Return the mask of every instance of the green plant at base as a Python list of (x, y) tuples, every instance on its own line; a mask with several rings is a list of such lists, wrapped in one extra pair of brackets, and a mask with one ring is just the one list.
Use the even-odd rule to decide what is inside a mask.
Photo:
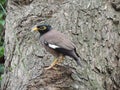
[[(4, 28), (5, 20), (6, 13), (5, 6), (6, 0), (0, 0), (0, 60), (4, 60), (1, 58), (4, 57), (4, 40), (3, 36), (4, 36), (3, 34), (4, 30), (3, 32)], [(4, 72), (4, 64), (0, 64), (0, 84), (1, 86), (2, 75)]]

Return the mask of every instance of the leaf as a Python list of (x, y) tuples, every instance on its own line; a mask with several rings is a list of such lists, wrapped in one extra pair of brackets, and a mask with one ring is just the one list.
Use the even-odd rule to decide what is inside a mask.
[(3, 74), (4, 72), (4, 65), (2, 64), (0, 64), (0, 74)]
[(2, 45), (0, 48), (0, 56), (1, 58), (4, 54), (4, 47)]
[(3, 12), (0, 12), (0, 19), (2, 19), (4, 14)]
[[(4, 3), (5, 4), (4, 2), (3, 5), (1, 1), (0, 6), (0, 10), (4, 10), (3, 11), (6, 16), (6, 11), (4, 7)], [(5, 0), (5, 1), (6, 1), (7, 0)]]
[(2, 79), (2, 77), (0, 77), (0, 82)]
[(6, 21), (1, 19), (0, 22), (1, 25), (4, 26), (5, 22)]
[(6, 0), (0, 0), (0, 2), (3, 6), (5, 4)]

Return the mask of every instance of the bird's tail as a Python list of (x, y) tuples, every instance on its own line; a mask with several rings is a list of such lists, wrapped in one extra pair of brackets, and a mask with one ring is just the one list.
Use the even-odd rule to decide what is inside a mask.
[(75, 62), (76, 60), (77, 65), (81, 66), (82, 68), (82, 65), (80, 61), (81, 61), (81, 57), (74, 57)]
[(82, 67), (82, 65), (80, 61), (82, 60), (78, 53), (77, 54), (76, 49), (74, 49), (74, 51), (72, 55), (73, 55), (73, 57), (77, 64), (78, 65)]

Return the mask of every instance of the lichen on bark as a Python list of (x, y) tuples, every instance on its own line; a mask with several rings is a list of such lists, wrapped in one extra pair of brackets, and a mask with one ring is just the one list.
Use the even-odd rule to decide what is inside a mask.
[[(6, 59), (5, 66), (4, 78), (2, 84), (2, 89), (5, 90), (45, 90), (43, 89), (52, 90), (110, 90), (119, 90), (120, 86), (119, 84), (120, 82), (119, 78), (120, 74), (120, 48), (120, 22), (119, 24), (120, 17), (120, 13), (113, 8), (111, 2), (107, 0), (96, 0), (92, 1), (86, 0), (31, 0), (18, 0), (16, 3), (16, 0), (8, 0), (7, 5), (7, 10), (5, 38), (5, 55)], [(77, 51), (86, 63), (82, 63), (84, 67), (80, 69), (73, 60), (67, 57), (64, 62), (60, 65), (56, 66), (59, 70), (47, 70), (49, 71), (44, 70), (44, 67), (49, 65), (52, 61), (53, 57), (43, 49), (39, 42), (39, 34), (30, 32), (32, 27), (36, 24), (44, 24), (44, 23), (52, 25), (55, 29), (60, 31), (66, 34), (75, 43), (77, 47)]]

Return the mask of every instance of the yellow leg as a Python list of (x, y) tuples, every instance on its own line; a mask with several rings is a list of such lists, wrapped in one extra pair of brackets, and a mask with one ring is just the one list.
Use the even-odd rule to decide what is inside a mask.
[(47, 70), (53, 68), (58, 62), (58, 58), (55, 58), (53, 62), (49, 67), (45, 68)]
[(63, 62), (64, 58), (64, 55), (61, 54), (59, 57), (58, 62), (57, 64)]

